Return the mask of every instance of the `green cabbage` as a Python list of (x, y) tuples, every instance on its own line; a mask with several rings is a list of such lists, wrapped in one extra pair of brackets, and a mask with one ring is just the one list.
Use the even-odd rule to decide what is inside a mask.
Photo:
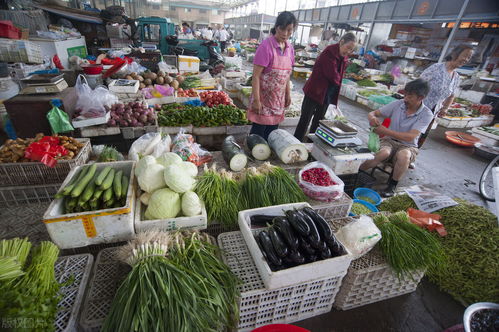
[(150, 198), (149, 203), (145, 215), (146, 220), (163, 219), (167, 219), (176, 217), (179, 213), (181, 209), (181, 200), (179, 194), (167, 188), (163, 188), (155, 191)]
[(189, 191), (188, 191), (183, 194), (181, 203), (182, 211), (183, 215), (188, 216), (196, 216), (201, 214), (202, 209), (202, 205), (200, 200), (198, 196), (195, 192)]
[(149, 201), (152, 194), (145, 192), (140, 196), (140, 202), (141, 200), (142, 204), (147, 205), (149, 204)]
[(184, 171), (192, 177), (193, 177), (197, 176), (198, 172), (198, 167), (193, 163), (188, 161), (184, 161), (180, 164), (179, 164)]
[(139, 160), (136, 164), (135, 171), (135, 175), (136, 177), (140, 176), (140, 175), (144, 169), (148, 167), (148, 166), (156, 163), (156, 159), (152, 156), (151, 156), (147, 155), (149, 156), (145, 156)]
[(194, 178), (187, 173), (179, 164), (173, 164), (165, 168), (164, 173), (164, 181), (169, 188), (178, 193), (183, 193), (192, 190), (195, 184)]
[(141, 189), (146, 192), (153, 193), (155, 190), (166, 187), (166, 185), (163, 174), (165, 169), (162, 165), (154, 163), (154, 164), (149, 165), (145, 168), (138, 177), (138, 183)]
[(169, 166), (169, 165), (182, 163), (183, 160), (182, 159), (180, 156), (173, 152), (167, 152), (157, 158), (157, 162), (165, 167)]

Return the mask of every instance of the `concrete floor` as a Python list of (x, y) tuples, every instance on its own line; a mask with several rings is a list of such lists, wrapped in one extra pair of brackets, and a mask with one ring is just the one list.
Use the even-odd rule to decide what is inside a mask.
[[(461, 324), (465, 307), (440, 290), (424, 278), (416, 292), (376, 303), (345, 311), (339, 311), (334, 309), (329, 313), (299, 322), (294, 324), (315, 332), (357, 332), (397, 331), (410, 332), (414, 331), (439, 332), (457, 324)], [(488, 161), (474, 155), (472, 149), (458, 147), (445, 140), (445, 128), (439, 127), (431, 133), (417, 159), (415, 169), (409, 170), (398, 186), (403, 187), (417, 184), (427, 186), (452, 197), (458, 197), (486, 207), (495, 213), (495, 206), (486, 202), (479, 196), (478, 183), (482, 172)], [(361, 137), (367, 138), (369, 126), (367, 119), (368, 109), (356, 103), (341, 97), (339, 106), (346, 117), (361, 130)], [(304, 81), (294, 81), (294, 91), (300, 91)], [(380, 182), (386, 180), (380, 177)]]

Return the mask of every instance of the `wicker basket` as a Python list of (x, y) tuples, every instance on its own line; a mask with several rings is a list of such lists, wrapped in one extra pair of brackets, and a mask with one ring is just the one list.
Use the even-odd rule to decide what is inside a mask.
[(90, 139), (86, 138), (76, 139), (85, 145), (83, 147), (79, 152), (77, 156), (71, 160), (64, 160), (58, 161), (56, 166), (52, 168), (45, 165), (40, 162), (8, 163), (0, 163), (0, 187), (15, 186), (20, 186), (62, 183), (64, 181), (71, 169), (77, 166), (83, 165), (89, 160), (91, 149)]

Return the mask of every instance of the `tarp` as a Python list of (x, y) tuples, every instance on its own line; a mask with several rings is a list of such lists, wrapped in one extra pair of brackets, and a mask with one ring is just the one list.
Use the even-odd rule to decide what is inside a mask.
[(73, 9), (65, 7), (53, 5), (49, 5), (33, 4), (33, 6), (43, 10), (66, 18), (88, 23), (103, 24), (103, 22), (101, 18), (97, 16), (95, 12), (91, 12), (87, 11)]

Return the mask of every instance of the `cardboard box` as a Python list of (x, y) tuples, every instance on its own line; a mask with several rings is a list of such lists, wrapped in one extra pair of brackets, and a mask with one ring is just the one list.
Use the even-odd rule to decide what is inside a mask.
[(111, 92), (124, 93), (133, 93), (131, 94), (137, 93), (137, 92), (139, 88), (139, 81), (137, 80), (133, 80), (119, 79), (117, 80), (112, 80), (110, 84), (108, 85), (109, 89)]
[(198, 57), (188, 56), (179, 55), (178, 58), (178, 68), (180, 72), (199, 72), (200, 60)]

